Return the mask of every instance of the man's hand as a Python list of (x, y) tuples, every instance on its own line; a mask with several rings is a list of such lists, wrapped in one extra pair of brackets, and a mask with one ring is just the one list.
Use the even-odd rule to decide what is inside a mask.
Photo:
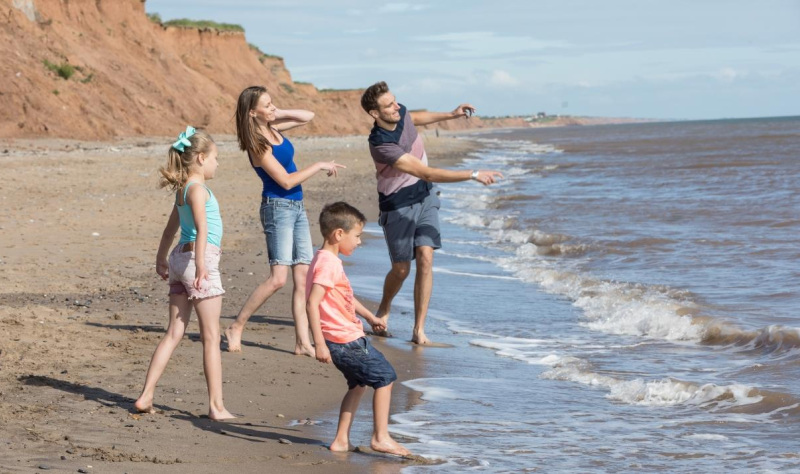
[(464, 117), (468, 118), (472, 116), (477, 110), (470, 104), (466, 103), (460, 105), (455, 109), (454, 109), (452, 113), (454, 117)]
[(502, 173), (498, 171), (488, 170), (479, 170), (477, 178), (475, 180), (485, 185), (489, 185), (495, 183), (499, 180), (503, 178)]

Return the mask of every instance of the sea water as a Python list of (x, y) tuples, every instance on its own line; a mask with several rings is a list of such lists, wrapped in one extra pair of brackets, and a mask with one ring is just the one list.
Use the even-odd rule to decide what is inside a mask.
[[(484, 147), (464, 160), (464, 169), (500, 169), (506, 177), (499, 185), (485, 187), (473, 182), (440, 185), (443, 246), (435, 255), (434, 288), (426, 332), (432, 340), (454, 346), (413, 351), (414, 370), (399, 373), (401, 384), (420, 394), (420, 400), (393, 406), (391, 431), (414, 452), (442, 463), (434, 466), (406, 466), (405, 472), (451, 472), (469, 470), (492, 472), (544, 471), (549, 472), (662, 471), (676, 472), (800, 470), (800, 192), (800, 118), (655, 123), (504, 131), (473, 136)], [(347, 271), (358, 296), (378, 301), (389, 262), (381, 232), (372, 217), (365, 233), (373, 235), (349, 260)], [(396, 299), (389, 326), (395, 337), (384, 342), (408, 351), (413, 322), (413, 273)], [(353, 434), (368, 441), (371, 421), (366, 400)]]

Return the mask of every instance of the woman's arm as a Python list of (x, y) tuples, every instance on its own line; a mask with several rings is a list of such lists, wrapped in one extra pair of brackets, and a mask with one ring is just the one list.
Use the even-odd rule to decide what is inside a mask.
[(275, 114), (276, 118), (270, 123), (277, 131), (283, 131), (307, 124), (309, 122), (314, 118), (315, 114), (311, 111), (299, 109), (290, 110), (276, 109)]
[(302, 183), (321, 170), (327, 171), (328, 176), (337, 176), (339, 168), (347, 168), (343, 165), (337, 164), (333, 161), (327, 162), (317, 162), (305, 168), (289, 174), (273, 155), (271, 149), (267, 149), (262, 157), (258, 159), (253, 158), (253, 164), (260, 167), (280, 186), (284, 189), (289, 190)]

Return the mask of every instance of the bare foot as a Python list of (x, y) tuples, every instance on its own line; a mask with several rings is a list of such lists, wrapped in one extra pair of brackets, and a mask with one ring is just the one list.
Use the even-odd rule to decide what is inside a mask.
[(400, 456), (407, 456), (411, 455), (411, 452), (392, 438), (388, 436), (380, 442), (373, 436), (371, 443), (371, 448), (375, 451)]
[(303, 355), (311, 357), (315, 357), (315, 351), (313, 347), (312, 346), (308, 346), (296, 345), (294, 353), (296, 355)]
[(352, 450), (348, 440), (341, 441), (336, 438), (331, 444), (329, 448), (330, 451), (339, 452), (347, 452)]
[(134, 405), (136, 409), (139, 413), (155, 414), (156, 412), (152, 404), (152, 400), (148, 400), (146, 401), (141, 398), (136, 401)]
[(236, 418), (236, 416), (232, 414), (226, 409), (223, 408), (222, 410), (216, 410), (210, 409), (208, 415), (209, 419), (216, 421), (228, 420)]
[(432, 341), (428, 339), (424, 333), (425, 332), (415, 333), (411, 340), (411, 342), (412, 342), (419, 345), (423, 345), (431, 343)]
[(228, 344), (227, 352), (241, 352), (241, 339), (242, 331), (235, 328), (232, 324), (224, 331), (224, 335), (226, 340)]

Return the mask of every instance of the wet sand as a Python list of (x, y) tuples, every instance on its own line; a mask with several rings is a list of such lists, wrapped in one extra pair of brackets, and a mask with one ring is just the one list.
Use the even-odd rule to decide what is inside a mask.
[[(334, 414), (347, 387), (335, 367), (291, 354), (294, 346), (289, 287), (282, 290), (252, 317), (245, 331), (242, 354), (223, 352), (223, 386), (226, 408), (243, 416), (229, 423), (209, 421), (199, 330), (194, 314), (185, 339), (174, 354), (156, 392), (155, 404), (160, 414), (136, 415), (132, 402), (139, 395), (150, 357), (166, 326), (167, 286), (154, 272), (155, 254), (174, 196), (157, 188), (157, 169), (164, 161), (170, 138), (133, 138), (104, 143), (63, 140), (0, 140), (0, 160), (5, 174), (0, 191), (0, 429), (0, 472), (28, 472), (35, 469), (99, 472), (273, 472), (350, 472), (355, 465), (374, 471), (389, 472), (403, 468), (403, 461), (356, 453), (330, 454), (319, 434), (318, 423), (337, 423)], [(209, 185), (220, 202), (225, 229), (221, 270), (226, 291), (221, 326), (227, 328), (251, 290), (268, 275), (265, 244), (258, 217), (260, 184), (232, 136), (218, 136), (220, 169)], [(344, 199), (362, 210), (372, 222), (378, 217), (374, 173), (364, 137), (294, 139), (299, 166), (331, 158), (349, 167), (334, 180), (319, 174), (303, 185), (314, 244), (320, 243), (316, 221), (323, 204)], [(473, 142), (429, 134), (425, 143), (433, 166), (449, 166), (474, 147)], [(423, 351), (399, 351), (375, 341), (398, 369), (400, 381), (414, 378), (424, 367)], [(394, 405), (419, 402), (415, 397), (396, 384)], [(370, 396), (365, 397), (358, 416), (371, 417)]]

